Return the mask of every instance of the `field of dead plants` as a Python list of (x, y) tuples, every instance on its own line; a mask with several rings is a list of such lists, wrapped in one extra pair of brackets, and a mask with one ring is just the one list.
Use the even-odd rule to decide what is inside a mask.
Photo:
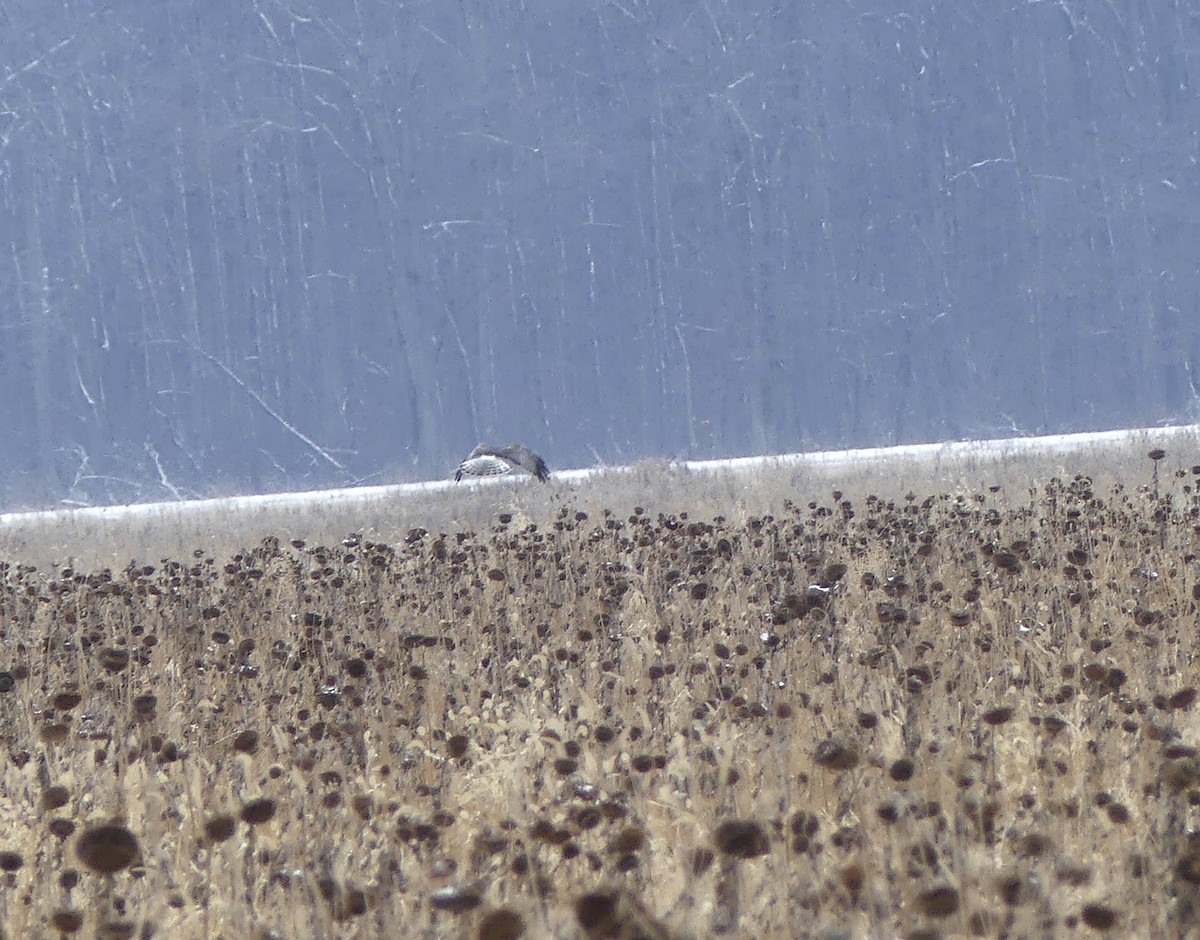
[(1200, 722), (1197, 705), (1200, 469), (1141, 456), (1137, 482), (1101, 484), (1083, 475), (1046, 476), (1027, 485), (880, 496), (826, 490), (781, 499), (773, 512), (603, 511), (563, 496), (538, 520), (505, 511), (471, 532), (414, 527), (390, 542), (354, 535), (324, 544), (271, 537), (252, 548), (86, 571), (9, 557), (0, 573), (0, 916), (6, 937), (196, 937), (745, 938), (1184, 937), (1200, 931)]

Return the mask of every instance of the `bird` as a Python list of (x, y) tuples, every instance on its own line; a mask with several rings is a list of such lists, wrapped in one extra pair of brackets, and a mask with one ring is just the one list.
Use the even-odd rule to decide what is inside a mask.
[(472, 451), (468, 457), (458, 465), (454, 477), (456, 482), (461, 481), (464, 476), (473, 477), (489, 477), (507, 474), (519, 470), (527, 472), (543, 482), (548, 481), (550, 476), (547, 466), (541, 457), (523, 444), (513, 443), (506, 446), (498, 446), (487, 443), (480, 443)]

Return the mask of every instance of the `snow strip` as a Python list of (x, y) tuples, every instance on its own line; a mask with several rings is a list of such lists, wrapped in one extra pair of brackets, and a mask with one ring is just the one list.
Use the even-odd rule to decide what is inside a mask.
[[(1001, 459), (1024, 455), (1062, 453), (1097, 447), (1142, 444), (1164, 446), (1174, 439), (1200, 434), (1200, 425), (1103, 431), (1034, 437), (938, 443), (695, 461), (674, 461), (669, 466), (690, 473), (737, 472), (786, 467), (835, 467), (903, 461), (951, 462), (958, 460)], [(402, 484), (114, 506), (74, 508), (0, 514), (0, 528), (88, 520), (124, 520), (221, 512), (293, 510), (318, 502), (324, 508), (450, 491), (455, 488), (489, 486), (513, 481), (513, 476), (455, 482), (451, 479)], [(596, 475), (630, 472), (633, 467), (600, 467), (553, 472), (551, 480), (561, 483), (581, 483)]]

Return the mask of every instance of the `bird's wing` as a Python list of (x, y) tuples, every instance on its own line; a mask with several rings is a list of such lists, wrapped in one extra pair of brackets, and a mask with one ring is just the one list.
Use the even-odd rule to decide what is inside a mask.
[(549, 481), (550, 476), (548, 467), (542, 458), (523, 444), (514, 443), (504, 447), (499, 447), (482, 441), (458, 467), (455, 472), (455, 480), (460, 481), (465, 476), (499, 476), (519, 467), (543, 482)]
[(479, 442), (468, 456), (468, 460), (474, 458), (484, 456), (494, 456), (502, 454), (503, 448), (487, 442)]
[(496, 476), (512, 472), (513, 462), (504, 457), (493, 454), (484, 454), (482, 455), (469, 457), (458, 466), (455, 475), (456, 481), (460, 481), (464, 475), (478, 477)]
[(523, 444), (515, 443), (504, 448), (499, 452), (499, 456), (509, 460), (514, 464), (521, 467), (545, 483), (549, 478), (549, 472), (546, 464), (540, 456)]

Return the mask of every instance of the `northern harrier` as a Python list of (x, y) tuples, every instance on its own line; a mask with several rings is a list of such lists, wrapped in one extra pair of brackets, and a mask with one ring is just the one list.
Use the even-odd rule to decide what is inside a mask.
[(460, 482), (464, 476), (473, 477), (489, 477), (507, 474), (520, 470), (527, 472), (543, 482), (548, 481), (550, 476), (547, 466), (542, 458), (523, 444), (515, 443), (501, 447), (481, 442), (456, 469), (455, 480)]

